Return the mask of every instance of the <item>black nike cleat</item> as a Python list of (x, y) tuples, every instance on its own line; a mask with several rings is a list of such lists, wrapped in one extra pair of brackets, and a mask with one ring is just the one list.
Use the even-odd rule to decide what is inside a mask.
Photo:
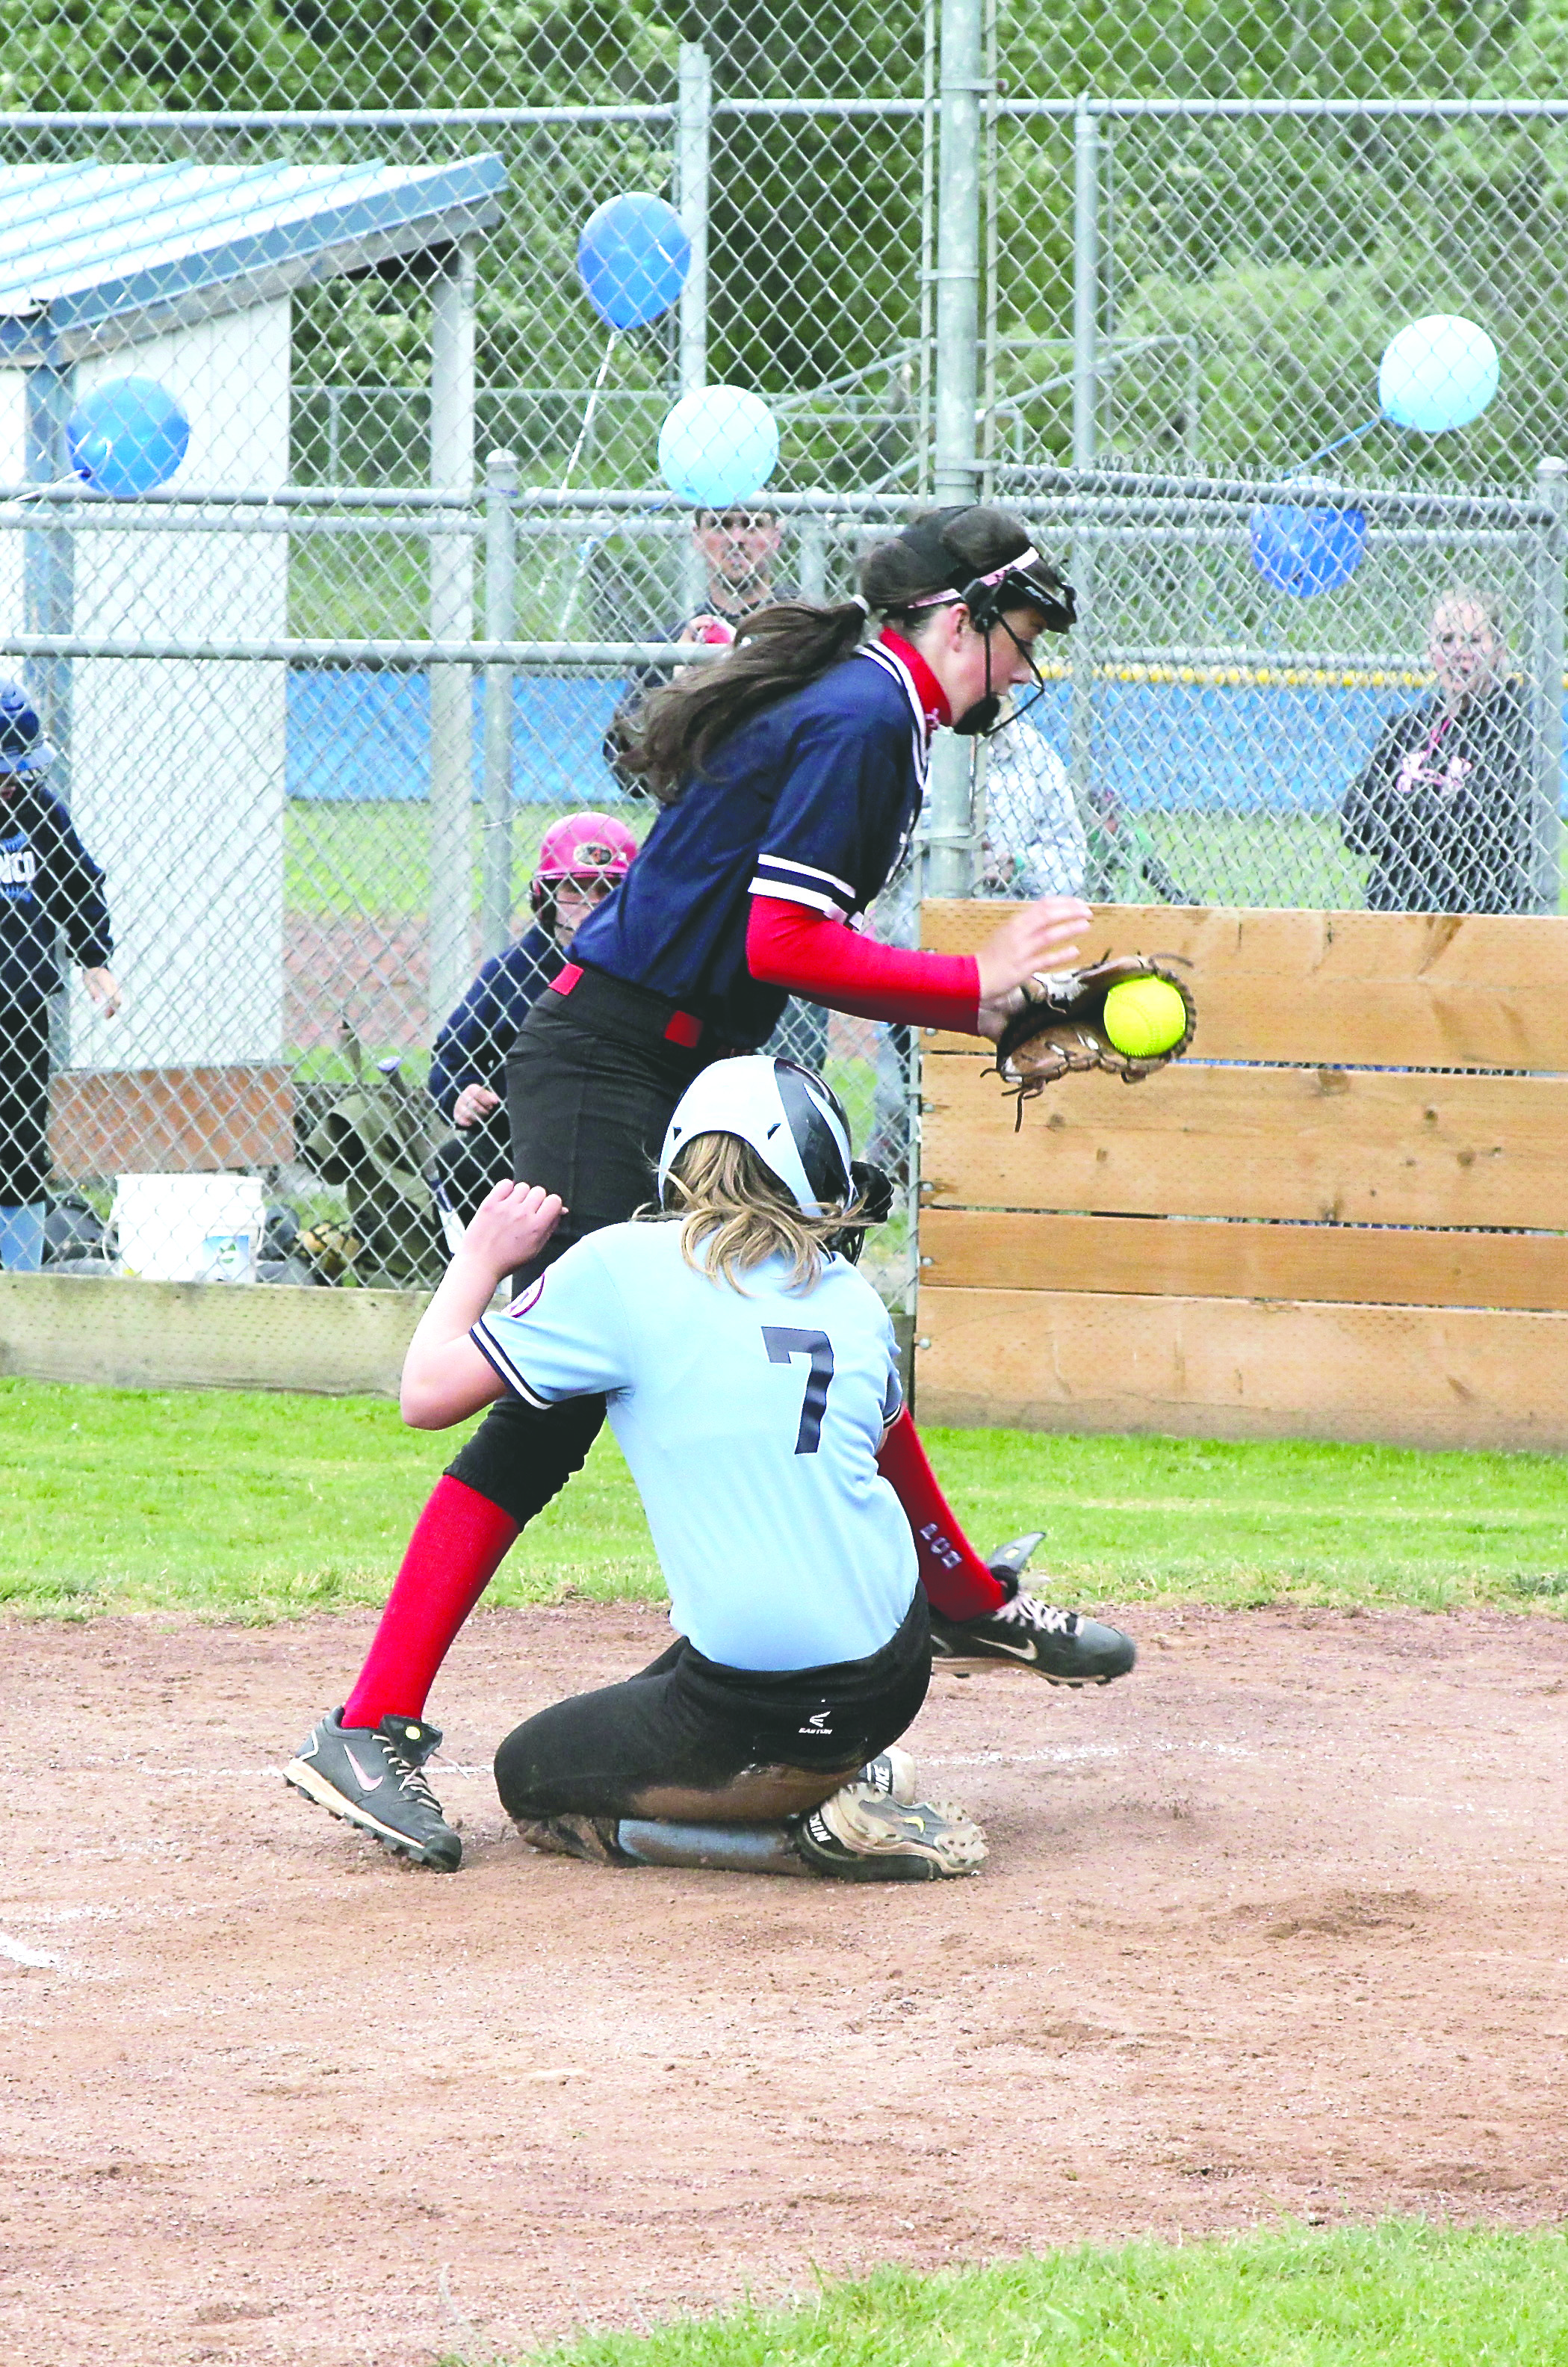
[(1008, 1591), (1008, 1599), (993, 1610), (962, 1622), (931, 1611), (932, 1665), (970, 1670), (1008, 1664), (1027, 1668), (1053, 1683), (1073, 1686), (1105, 1684), (1128, 1672), (1136, 1661), (1136, 1646), (1129, 1636), (1115, 1627), (1044, 1603), (1021, 1589), (1021, 1573), (1044, 1533), (1032, 1533), (1006, 1544), (988, 1558), (987, 1568)]
[(882, 1795), (902, 1806), (915, 1805), (919, 1795), (919, 1782), (915, 1761), (908, 1752), (895, 1744), (861, 1767), (856, 1780)]
[(841, 1789), (791, 1827), (797, 1854), (813, 1872), (840, 1881), (925, 1881), (977, 1874), (987, 1854), (983, 1832), (963, 1810), (948, 1803), (899, 1801), (859, 1779)]
[(440, 1870), (457, 1871), (463, 1852), (460, 1838), (446, 1823), (423, 1772), (424, 1762), (441, 1742), (441, 1732), (422, 1720), (389, 1716), (375, 1728), (344, 1728), (339, 1710), (321, 1719), (284, 1772), (286, 1783), (333, 1815), (355, 1824), (396, 1853)]

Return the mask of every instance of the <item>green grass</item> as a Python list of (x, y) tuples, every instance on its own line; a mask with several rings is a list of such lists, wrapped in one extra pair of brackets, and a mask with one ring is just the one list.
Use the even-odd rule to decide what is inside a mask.
[[(423, 923), (429, 898), (429, 807), (422, 800), (332, 801), (294, 799), (287, 807), (285, 850), (285, 901), (288, 912), (321, 921), (378, 919), (383, 923)], [(527, 891), (544, 832), (569, 807), (528, 803), (515, 808), (513, 820), (513, 911), (525, 910)], [(477, 808), (471, 820), (472, 879), (479, 879), (484, 819)], [(653, 820), (649, 809), (633, 804), (625, 810), (628, 826), (641, 834)]]
[[(0, 1381), (0, 1500), (8, 1517), (0, 1558), (0, 1604), (14, 1611), (171, 1610), (256, 1620), (380, 1603), (421, 1505), (466, 1432), (432, 1434), (406, 1430), (389, 1400), (232, 1392), (145, 1392)], [(601, 1598), (663, 1594), (640, 1506), (612, 1440), (604, 1439), (566, 1498), (544, 1513), (506, 1563), (488, 1599), (500, 1604), (557, 1599), (570, 1591)]]
[(1568, 2243), (1558, 2230), (1513, 2233), (1388, 2221), (1375, 2227), (1315, 2232), (1292, 2227), (1179, 2246), (1145, 2241), (928, 2277), (891, 2269), (852, 2284), (833, 2284), (795, 2312), (743, 2310), (713, 2319), (679, 2321), (649, 2336), (601, 2335), (528, 2355), (528, 2367), (1540, 2367), (1568, 2356)]
[[(1549, 1611), (1568, 1607), (1568, 1461), (1543, 1455), (1412, 1452), (1376, 1447), (1046, 1436), (1025, 1433), (932, 1431), (927, 1440), (959, 1517), (983, 1545), (1043, 1525), (1054, 1594), (1070, 1603), (1398, 1603), (1433, 1610), (1478, 1602)], [(255, 1619), (378, 1603), (425, 1494), (463, 1435), (407, 1432), (388, 1400), (223, 1392), (138, 1392), (0, 1380), (0, 1604), (57, 1614), (155, 1609)], [(510, 1556), (488, 1599), (501, 1604), (581, 1596), (658, 1598), (662, 1591), (640, 1508), (613, 1440), (604, 1436), (585, 1470)]]

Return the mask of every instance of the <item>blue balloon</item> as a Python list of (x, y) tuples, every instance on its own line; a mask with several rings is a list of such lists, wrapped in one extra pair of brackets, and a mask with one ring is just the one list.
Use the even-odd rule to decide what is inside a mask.
[(698, 507), (722, 508), (755, 497), (766, 485), (777, 464), (780, 440), (777, 423), (763, 398), (748, 390), (722, 385), (694, 390), (677, 403), (664, 420), (657, 449), (660, 471), (672, 493)]
[(160, 382), (137, 375), (101, 382), (74, 407), (65, 427), (67, 450), (73, 470), (99, 491), (123, 499), (153, 491), (173, 477), (187, 454), (191, 425), (181, 404)]
[(649, 324), (679, 299), (690, 270), (691, 242), (673, 208), (659, 197), (629, 193), (606, 201), (592, 213), (580, 234), (576, 263), (586, 295), (604, 322), (617, 330)]
[(1302, 600), (1338, 588), (1352, 578), (1364, 557), (1368, 520), (1359, 509), (1271, 504), (1255, 507), (1250, 519), (1251, 554), (1256, 566), (1268, 583)]

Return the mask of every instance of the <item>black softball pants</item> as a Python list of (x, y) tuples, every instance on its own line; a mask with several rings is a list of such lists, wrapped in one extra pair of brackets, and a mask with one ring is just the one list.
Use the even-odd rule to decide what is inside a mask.
[(0, 1002), (0, 1206), (28, 1206), (43, 1200), (51, 1163), (47, 1138), (50, 1102), (50, 1011), (48, 1002)]
[[(664, 1032), (675, 1008), (663, 998), (585, 968), (570, 997), (547, 990), (528, 1014), (505, 1067), (513, 1177), (561, 1195), (567, 1210), (557, 1234), (514, 1277), (514, 1289), (525, 1288), (577, 1240), (630, 1217), (655, 1199), (657, 1158), (672, 1111), (694, 1076), (729, 1048), (690, 1048), (670, 1040)], [(501, 1508), (521, 1529), (554, 1497), (583, 1463), (605, 1415), (603, 1397), (573, 1398), (542, 1414), (511, 1396), (497, 1402), (447, 1468), (447, 1473)]]
[(610, 1818), (636, 1815), (648, 1793), (662, 1789), (717, 1793), (750, 1770), (783, 1767), (821, 1775), (852, 1771), (904, 1735), (923, 1704), (931, 1675), (930, 1629), (924, 1592), (919, 1590), (896, 1636), (875, 1654), (858, 1659), (781, 1674), (743, 1670), (708, 1660), (683, 1637), (628, 1681), (557, 1704), (522, 1723), (501, 1744), (494, 1765), (498, 1791), (508, 1814), (520, 1820), (573, 1813)]

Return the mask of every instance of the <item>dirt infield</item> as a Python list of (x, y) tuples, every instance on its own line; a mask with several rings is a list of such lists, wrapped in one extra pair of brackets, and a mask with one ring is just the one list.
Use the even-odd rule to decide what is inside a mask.
[(132, 1621), (6, 1627), (9, 1839), (0, 1906), (5, 2094), (0, 2323), (14, 2367), (231, 2361), (391, 2367), (790, 2288), (892, 2259), (927, 2266), (1138, 2231), (1212, 2231), (1289, 2213), (1314, 2222), (1398, 2210), (1522, 2222), (1568, 2214), (1567, 1626), (1540, 1616), (1164, 1614), (1134, 1677), (1103, 1695), (1066, 1696), (1021, 1673), (938, 1682), (914, 1737), (931, 1782), (983, 1817), (994, 1860), (976, 1882), (889, 1891), (649, 1870), (619, 1874), (534, 1858), (504, 1829), (485, 1762), (511, 1719), (560, 1692), (622, 1673), (660, 1647), (659, 1614), (576, 1606), (481, 1615), (459, 1645), (432, 1707), (447, 1729), (437, 1788), (463, 1823), (469, 1863), (456, 1879), (403, 1869), (283, 1789), (276, 1770), (358, 1656), (370, 1623), (355, 1618), (254, 1631)]

